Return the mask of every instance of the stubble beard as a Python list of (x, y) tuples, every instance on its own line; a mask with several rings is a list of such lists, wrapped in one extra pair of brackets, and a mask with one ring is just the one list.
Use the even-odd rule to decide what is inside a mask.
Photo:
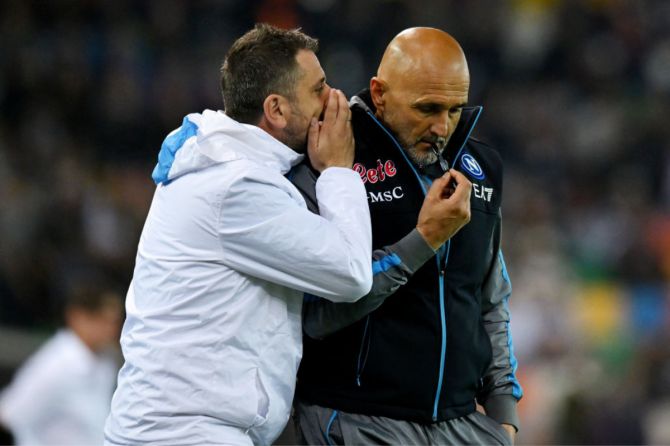
[[(418, 167), (422, 169), (438, 161), (438, 157), (432, 149), (424, 150), (417, 149), (417, 147), (420, 142), (431, 142), (441, 155), (446, 147), (448, 140), (447, 138), (439, 137), (424, 138), (411, 142), (403, 137), (393, 129), (392, 132), (404, 151), (413, 163)], [(380, 117), (387, 128), (392, 129), (385, 117), (383, 112)]]
[(437, 157), (432, 150), (420, 152), (415, 146), (405, 147), (405, 151), (412, 162), (418, 167), (422, 169), (429, 165), (434, 163), (437, 161)]
[[(422, 169), (438, 161), (438, 156), (432, 148), (427, 150), (421, 150), (417, 148), (418, 143), (424, 142), (420, 140), (411, 145), (400, 140), (402, 146), (410, 159), (416, 166)], [(438, 153), (442, 154), (446, 147), (447, 141), (445, 138), (437, 137), (430, 141)]]
[(303, 116), (302, 112), (297, 105), (293, 105), (297, 113), (292, 114), (287, 125), (284, 130), (284, 139), (283, 143), (298, 153), (302, 154), (306, 153), (307, 147), (307, 140), (309, 128), (309, 121), (305, 125), (302, 118)]
[(304, 154), (307, 148), (307, 130), (302, 131), (296, 126), (288, 125), (285, 129), (285, 141), (282, 142), (297, 153)]

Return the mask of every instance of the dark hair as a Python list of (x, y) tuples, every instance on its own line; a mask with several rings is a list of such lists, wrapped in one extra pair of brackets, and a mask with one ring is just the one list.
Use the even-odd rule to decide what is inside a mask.
[(83, 281), (72, 286), (66, 299), (65, 304), (66, 309), (72, 309), (76, 308), (84, 310), (90, 313), (96, 312), (106, 307), (111, 304), (115, 304), (122, 305), (121, 296), (118, 289), (109, 283), (97, 283), (90, 281)]
[(295, 57), (299, 50), (318, 51), (318, 41), (297, 29), (291, 30), (284, 30), (265, 24), (257, 24), (254, 28), (235, 41), (228, 52), (221, 68), (221, 86), (226, 114), (241, 123), (257, 124), (263, 112), (263, 103), (269, 94), (279, 94), (293, 100), (295, 85), (301, 74)]

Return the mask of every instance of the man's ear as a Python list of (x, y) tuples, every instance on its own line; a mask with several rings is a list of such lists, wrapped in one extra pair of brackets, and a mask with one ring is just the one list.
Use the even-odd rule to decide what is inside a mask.
[(384, 107), (385, 103), (384, 95), (386, 92), (388, 87), (385, 81), (377, 77), (372, 77), (370, 81), (370, 88), (371, 98), (373, 103), (378, 112), (383, 112)]
[(264, 114), (263, 119), (268, 127), (278, 130), (284, 129), (288, 124), (288, 120), (290, 113), (290, 106), (288, 100), (283, 96), (276, 94), (271, 94), (263, 101), (263, 110)]

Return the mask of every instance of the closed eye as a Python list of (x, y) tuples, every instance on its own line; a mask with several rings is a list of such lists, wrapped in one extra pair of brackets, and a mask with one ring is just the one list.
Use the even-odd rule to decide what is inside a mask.
[(326, 81), (325, 77), (324, 77), (319, 80), (314, 89), (314, 92), (318, 94), (319, 95), (323, 92), (326, 86)]
[(443, 107), (437, 104), (420, 104), (415, 106), (416, 109), (421, 112), (425, 114), (434, 114), (438, 113), (442, 111)]
[(450, 115), (454, 115), (460, 113), (464, 109), (465, 104), (461, 104), (455, 105), (450, 108), (447, 108), (446, 104), (432, 103), (427, 102), (423, 103), (414, 104), (413, 108), (426, 115), (434, 115), (442, 113), (447, 110)]

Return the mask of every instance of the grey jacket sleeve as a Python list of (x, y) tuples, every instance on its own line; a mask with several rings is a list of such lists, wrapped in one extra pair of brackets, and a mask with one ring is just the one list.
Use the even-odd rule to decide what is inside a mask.
[(482, 388), (477, 397), (479, 403), (483, 405), (487, 415), (500, 423), (513, 425), (519, 431), (519, 420), (517, 410), (517, 402), (522, 396), (522, 390), (515, 374), (517, 366), (510, 329), (510, 313), (508, 303), (512, 290), (511, 285), (500, 246), (500, 216), (490, 248), (491, 267), (483, 288), (482, 304), (482, 315), (486, 331), (490, 339), (493, 352), (492, 361), (483, 377)]
[(323, 299), (311, 296), (307, 296), (303, 305), (303, 330), (309, 336), (316, 339), (320, 339), (358, 321), (379, 307), (387, 297), (394, 293), (399, 287), (407, 283), (409, 279), (426, 261), (434, 256), (435, 252), (427, 243), (416, 229), (394, 244), (372, 252), (373, 283), (371, 291), (365, 296), (353, 303), (336, 303)]
[[(432, 258), (435, 252), (425, 241), (416, 228), (396, 243), (372, 252), (373, 286), (367, 295), (353, 303), (335, 303), (314, 296), (306, 295), (303, 307), (303, 331), (310, 337), (320, 339), (358, 321), (377, 308), (413, 275), (428, 259)], [(319, 212), (315, 189), (317, 174), (304, 163), (295, 167), (289, 174), (289, 179), (301, 193), (309, 210), (315, 213)]]

